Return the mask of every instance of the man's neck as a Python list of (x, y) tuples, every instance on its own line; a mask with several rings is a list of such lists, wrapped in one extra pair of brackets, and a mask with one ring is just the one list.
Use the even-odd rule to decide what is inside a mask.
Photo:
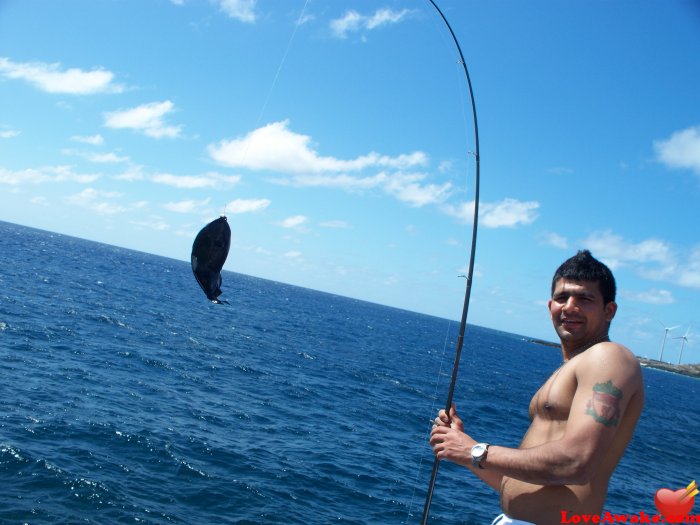
[(582, 353), (593, 346), (599, 343), (604, 342), (610, 341), (609, 337), (607, 333), (605, 333), (583, 344), (573, 348), (567, 348), (562, 342), (562, 355), (565, 362), (574, 357)]

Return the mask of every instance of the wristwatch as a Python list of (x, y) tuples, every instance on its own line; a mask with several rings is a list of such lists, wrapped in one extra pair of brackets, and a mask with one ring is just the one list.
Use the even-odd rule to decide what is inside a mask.
[(486, 459), (488, 453), (488, 449), (490, 445), (486, 443), (476, 443), (471, 449), (471, 453), (472, 463), (475, 468), (483, 469), (484, 467), (481, 465), (482, 461)]

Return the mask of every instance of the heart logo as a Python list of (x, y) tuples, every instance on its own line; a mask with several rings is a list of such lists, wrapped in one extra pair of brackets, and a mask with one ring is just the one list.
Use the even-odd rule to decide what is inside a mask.
[(690, 487), (674, 491), (666, 488), (659, 489), (656, 493), (654, 499), (655, 505), (660, 514), (664, 517), (666, 522), (671, 523), (681, 523), (690, 512), (694, 504), (694, 495), (691, 495)]

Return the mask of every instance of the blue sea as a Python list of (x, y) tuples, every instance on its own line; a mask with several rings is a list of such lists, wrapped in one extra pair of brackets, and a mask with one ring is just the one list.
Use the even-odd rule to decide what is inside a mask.
[[(419, 524), (433, 461), (428, 441), (431, 420), (445, 402), (459, 323), (226, 271), (222, 290), (230, 305), (215, 305), (206, 300), (192, 275), (189, 263), (6, 223), (0, 221), (0, 524)], [(654, 512), (653, 495), (661, 487), (679, 489), (700, 476), (700, 420), (697, 416), (700, 380), (645, 368), (647, 404), (634, 439), (613, 478), (606, 509), (615, 512)], [(528, 424), (528, 400), (560, 361), (559, 350), (531, 342), (526, 337), (468, 325), (455, 401), (475, 438), (516, 447)], [(463, 469), (444, 462), (440, 467), (429, 524), (489, 524), (499, 511), (498, 496)]]

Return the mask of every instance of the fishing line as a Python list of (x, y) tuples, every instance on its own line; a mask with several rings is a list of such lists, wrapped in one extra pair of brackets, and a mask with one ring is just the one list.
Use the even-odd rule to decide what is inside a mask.
[[(445, 410), (449, 413), (452, 404), (464, 337), (472, 283), (478, 223), (480, 172), (480, 161), (477, 116), (472, 84), (462, 51), (456, 36), (444, 14), (433, 0), (428, 0), (439, 14), (449, 31), (456, 46), (467, 81), (471, 102), (474, 127), (475, 150), (474, 154), (476, 167), (475, 176), (475, 190), (473, 224), (469, 263), (466, 279), (466, 286), (464, 302), (456, 348), (455, 358), (449, 390), (445, 406)], [(426, 525), (439, 467), (439, 461), (436, 456), (433, 464), (433, 468), (426, 498), (421, 525)]]
[[(431, 414), (435, 413), (435, 403), (438, 397), (438, 390), (443, 370), (447, 347), (447, 343), (449, 336), (452, 321), (448, 320), (440, 361), (439, 368), (434, 388), (433, 393), (430, 397), (433, 401), (430, 408), (430, 412)], [(420, 455), (415, 479), (413, 483), (413, 491), (408, 506), (407, 519), (410, 519), (414, 499), (418, 481), (421, 473), (423, 460), (423, 455)], [(430, 426), (424, 439), (424, 443), (428, 443), (430, 435)], [(429, 422), (431, 426), (433, 421), (431, 418)]]
[(255, 129), (259, 127), (261, 120), (269, 102), (272, 94), (275, 88), (281, 72), (290, 50), (299, 26), (302, 24), (305, 12), (310, 0), (306, 0), (298, 17), (284, 53), (280, 62), (273, 80), (256, 122)]
[[(306, 0), (302, 8), (295, 24), (294, 29), (289, 39), (285, 50), (278, 66), (274, 77), (260, 111), (254, 126), (254, 130), (258, 129), (277, 83), (284, 65), (293, 43), (296, 34), (299, 27), (303, 22), (305, 12), (310, 0)], [(240, 162), (242, 163), (247, 157), (251, 143), (251, 141), (249, 140), (245, 142), (245, 147)]]
[[(456, 88), (458, 92), (457, 100), (459, 101), (460, 109), (460, 113), (462, 117), (463, 128), (466, 136), (467, 122), (471, 120), (471, 116), (467, 115), (468, 110), (465, 101), (467, 97), (464, 92), (464, 77), (462, 72), (458, 69), (454, 69), (454, 76)], [(454, 41), (445, 35), (443, 21), (434, 16), (431, 20), (436, 33), (439, 36), (446, 53), (452, 53), (454, 48)], [(469, 175), (467, 170), (464, 174), (464, 183), (466, 188)], [(461, 64), (459, 58), (454, 62)]]
[[(289, 39), (285, 50), (278, 66), (274, 77), (258, 116), (253, 129), (258, 129), (261, 121), (268, 105), (279, 78), (281, 72), (291, 48), (296, 34), (299, 27), (302, 24), (309, 0), (306, 0), (302, 8), (295, 24), (294, 29)], [(246, 141), (246, 142), (244, 151), (240, 160), (241, 164), (246, 159), (251, 145), (251, 140)]]

